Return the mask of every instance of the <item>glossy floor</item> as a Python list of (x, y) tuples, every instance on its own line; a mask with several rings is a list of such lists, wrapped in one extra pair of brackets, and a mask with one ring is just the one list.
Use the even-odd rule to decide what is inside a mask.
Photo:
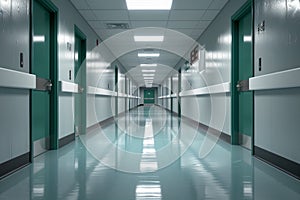
[[(33, 163), (10, 176), (0, 181), (0, 199), (52, 199), (78, 199), (129, 200), (141, 199), (146, 200), (150, 199), (179, 200), (206, 199), (261, 199), (265, 200), (274, 199), (300, 200), (300, 182), (284, 173), (253, 157), (249, 151), (239, 146), (232, 146), (222, 141), (217, 141), (215, 137), (205, 138), (206, 133), (191, 126), (188, 122), (182, 121), (157, 107), (140, 107), (120, 118), (116, 123), (112, 123), (105, 126), (96, 128), (88, 134), (77, 137), (76, 141), (56, 151), (50, 151), (36, 158)], [(207, 151), (203, 155), (203, 148)]]

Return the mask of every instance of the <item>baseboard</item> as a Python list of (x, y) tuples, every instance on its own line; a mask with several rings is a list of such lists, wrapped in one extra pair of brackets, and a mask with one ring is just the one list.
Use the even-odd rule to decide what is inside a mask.
[(287, 159), (283, 157), (268, 151), (259, 147), (255, 146), (254, 147), (254, 156), (259, 159), (260, 159), (277, 168), (281, 170), (298, 179), (300, 179), (300, 164), (297, 163), (293, 161)]
[(114, 117), (109, 117), (111, 118), (108, 118), (91, 126), (87, 128), (87, 133), (88, 133), (98, 128), (99, 126), (102, 127), (109, 125), (114, 121)]
[(60, 148), (74, 141), (75, 139), (75, 133), (73, 133), (60, 139), (59, 140), (59, 148)]
[(7, 176), (21, 168), (29, 164), (30, 162), (30, 154), (29, 152), (12, 159), (1, 164), (0, 165), (0, 179), (1, 179)]
[[(206, 125), (196, 121), (192, 119), (185, 116), (182, 116), (180, 117), (195, 128), (201, 128), (204, 132), (205, 130), (205, 132), (209, 130), (209, 134), (215, 135), (219, 135), (220, 131), (216, 129), (210, 127)], [(231, 144), (231, 136), (223, 132), (220, 133), (222, 134), (218, 137), (222, 140), (230, 144)]]

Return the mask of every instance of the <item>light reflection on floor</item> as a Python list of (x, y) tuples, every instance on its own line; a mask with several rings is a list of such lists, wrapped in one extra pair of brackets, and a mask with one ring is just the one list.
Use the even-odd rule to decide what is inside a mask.
[[(187, 143), (182, 135), (197, 131), (187, 123), (183, 122), (179, 125), (178, 118), (167, 113), (164, 120), (161, 119), (165, 111), (159, 108), (141, 107), (120, 118), (122, 127), (116, 127), (114, 123), (102, 128), (111, 144), (101, 142), (101, 136), (91, 133), (87, 139), (92, 139), (95, 143), (91, 143), (95, 149), (99, 149), (101, 156), (116, 166), (134, 167), (144, 173), (125, 173), (105, 166), (86, 150), (81, 141), (77, 137), (76, 141), (56, 151), (50, 151), (36, 158), (34, 163), (6, 178), (0, 181), (0, 199), (47, 199), (51, 200), (58, 199), (74, 199), (135, 200), (161, 199), (165, 200), (232, 199), (300, 199), (300, 182), (280, 171), (252, 157), (249, 151), (238, 146), (232, 146), (220, 140), (211, 153), (203, 159), (199, 159), (198, 154), (199, 147), (204, 140), (204, 136), (200, 130), (192, 144), (184, 154), (172, 164), (161, 169), (162, 163), (172, 155), (180, 155)], [(124, 151), (141, 154), (140, 158), (136, 160), (129, 160), (110, 149), (114, 145)], [(133, 135), (128, 135), (125, 131), (132, 131)], [(164, 153), (159, 153), (169, 145)], [(133, 124), (139, 124), (139, 128)]]

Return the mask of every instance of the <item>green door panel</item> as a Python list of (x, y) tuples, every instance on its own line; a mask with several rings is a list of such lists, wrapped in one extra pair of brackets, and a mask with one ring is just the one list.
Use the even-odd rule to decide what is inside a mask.
[[(75, 49), (74, 47), (75, 55), (75, 83), (77, 83), (81, 88), (85, 89), (86, 83), (86, 69), (84, 59), (85, 61), (86, 49), (86, 45), (85, 40), (80, 37), (79, 35), (75, 34)], [(86, 94), (84, 89), (81, 93), (75, 94), (75, 132), (79, 134), (84, 134), (86, 129)]]
[[(252, 57), (252, 45), (251, 41), (243, 39), (251, 36), (251, 14), (250, 12), (239, 20), (238, 28), (239, 34), (239, 53), (238, 72), (239, 80), (246, 80), (253, 76)], [(253, 129), (253, 94), (250, 90), (249, 92), (238, 92), (239, 112), (239, 133), (247, 135), (252, 137)]]
[(154, 104), (155, 102), (155, 93), (154, 89), (150, 88), (152, 89), (145, 89), (144, 92), (144, 104)]
[[(32, 73), (41, 78), (50, 79), (50, 41), (50, 12), (37, 2), (33, 0), (33, 32), (34, 36), (40, 36), (44, 37), (44, 41), (33, 42), (33, 53), (32, 68)], [(31, 102), (32, 108), (32, 140), (35, 141), (40, 139), (50, 137), (50, 96), (49, 92), (45, 91), (32, 91), (32, 98)]]

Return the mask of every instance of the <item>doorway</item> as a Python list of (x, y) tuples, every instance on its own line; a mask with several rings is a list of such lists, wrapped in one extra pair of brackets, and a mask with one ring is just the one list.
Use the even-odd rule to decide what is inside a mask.
[(155, 102), (155, 92), (154, 88), (150, 88), (148, 89), (144, 89), (144, 104), (154, 104)]
[(253, 77), (253, 38), (252, 33), (253, 27), (252, 23), (253, 19), (252, 10), (252, 1), (248, 1), (232, 18), (233, 47), (232, 72), (232, 143), (235, 144), (240, 145), (248, 149), (253, 150), (253, 131), (254, 117), (253, 113), (254, 108), (253, 104), (254, 100), (253, 92), (249, 90), (249, 78)]
[(86, 55), (86, 36), (81, 32), (79, 28), (75, 26), (75, 45), (74, 49), (75, 79), (75, 83), (78, 84), (79, 89), (79, 93), (75, 94), (75, 106), (74, 110), (75, 128), (74, 126), (75, 131), (75, 135), (84, 134), (86, 133), (86, 89), (85, 91), (86, 85), (86, 67), (85, 63)]
[(32, 30), (31, 49), (31, 73), (36, 75), (36, 89), (31, 91), (31, 155), (34, 157), (50, 149), (57, 149), (58, 142), (57, 141), (57, 69), (56, 58), (57, 46), (56, 42), (57, 40), (57, 10), (50, 2), (44, 3), (43, 1), (33, 0), (32, 5), (31, 32)]

